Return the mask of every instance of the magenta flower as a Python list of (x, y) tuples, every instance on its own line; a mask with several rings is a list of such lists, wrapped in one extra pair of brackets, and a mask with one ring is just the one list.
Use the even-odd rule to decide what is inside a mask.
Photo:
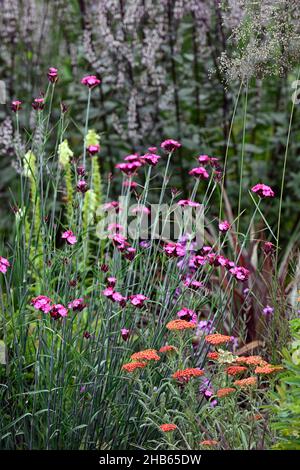
[(117, 214), (120, 210), (120, 206), (118, 201), (113, 201), (105, 203), (103, 207), (105, 211), (110, 211), (108, 210), (114, 209), (116, 212)]
[(241, 281), (245, 281), (248, 279), (250, 272), (250, 271), (243, 267), (239, 267), (237, 266), (235, 267), (230, 269), (229, 271), (236, 279)]
[(193, 176), (200, 179), (204, 179), (204, 180), (209, 178), (209, 175), (207, 171), (204, 167), (196, 167), (189, 171), (189, 175)]
[(196, 269), (200, 267), (205, 265), (207, 262), (207, 258), (204, 256), (198, 255), (192, 256), (189, 262), (189, 266), (190, 268), (194, 268)]
[(89, 145), (87, 148), (87, 150), (92, 156), (96, 154), (100, 151), (100, 145), (98, 144), (94, 144), (96, 145)]
[(114, 288), (112, 287), (107, 287), (106, 290), (105, 288), (103, 292), (102, 290), (102, 294), (108, 298), (112, 299), (112, 295), (114, 294)]
[(17, 112), (23, 108), (21, 108), (22, 102), (18, 100), (13, 100), (15, 101), (12, 101), (11, 105), (11, 109), (13, 112)]
[(121, 330), (121, 335), (123, 340), (126, 341), (129, 339), (130, 335), (130, 333), (131, 333), (129, 329), (123, 328)]
[(178, 310), (177, 315), (181, 320), (185, 320), (196, 324), (197, 322), (197, 314), (193, 310), (183, 307), (179, 312)]
[(86, 181), (84, 180), (79, 180), (77, 183), (76, 187), (77, 191), (78, 192), (85, 193), (88, 189), (88, 185)]
[(74, 300), (68, 304), (68, 308), (74, 311), (78, 311), (81, 312), (86, 306), (86, 305), (83, 298), (74, 299)]
[(226, 220), (222, 221), (220, 221), (219, 226), (218, 224), (219, 229), (222, 233), (226, 233), (230, 228), (230, 223)]
[(100, 84), (102, 82), (96, 76), (92, 75), (89, 75), (82, 78), (81, 83), (82, 84), (90, 88), (91, 89)]
[(163, 248), (164, 252), (170, 257), (181, 257), (185, 256), (186, 252), (185, 247), (180, 244), (181, 243), (177, 243), (169, 242), (171, 243), (167, 243)]
[(52, 300), (48, 297), (47, 296), (39, 295), (31, 300), (31, 304), (34, 308), (43, 312), (43, 313), (47, 313), (51, 310), (52, 306), (51, 307)]
[(51, 67), (50, 67), (48, 71), (47, 76), (49, 80), (51, 83), (55, 83), (58, 79), (58, 72), (57, 68)]
[(154, 153), (147, 153), (141, 157), (145, 162), (153, 166), (157, 165), (158, 162), (161, 157), (158, 155)]
[(131, 154), (124, 157), (124, 161), (129, 162), (133, 162), (140, 161), (140, 158), (138, 154)]
[(167, 139), (161, 143), (161, 148), (167, 152), (171, 152), (176, 150), (177, 149), (181, 147), (181, 145), (178, 141), (171, 139)]
[(108, 225), (107, 230), (110, 232), (115, 232), (116, 234), (120, 232), (124, 231), (124, 227), (120, 224), (116, 223), (112, 223)]
[(61, 238), (66, 240), (68, 244), (73, 245), (77, 242), (77, 239), (73, 232), (70, 230), (64, 231)]
[(269, 242), (265, 242), (263, 246), (263, 250), (265, 254), (269, 254), (274, 252), (275, 248), (275, 245), (273, 243)]
[(5, 258), (1, 256), (0, 257), (0, 272), (4, 274), (7, 272), (7, 268), (11, 266), (10, 265), (9, 261)]
[(253, 192), (259, 195), (261, 198), (274, 197), (275, 195), (274, 191), (268, 186), (260, 183), (256, 185), (251, 188), (252, 192)]
[(199, 163), (205, 165), (203, 164), (207, 164), (210, 163), (211, 159), (208, 155), (201, 155), (198, 157), (198, 161)]
[(86, 339), (90, 339), (91, 338), (91, 334), (87, 331), (86, 330), (83, 334), (83, 337)]
[(129, 296), (130, 302), (133, 306), (141, 308), (146, 300), (149, 300), (149, 298), (142, 294), (137, 294)]
[(126, 238), (120, 234), (114, 234), (112, 237), (113, 242), (116, 247), (119, 251), (124, 251), (129, 245)]
[(274, 311), (274, 308), (268, 305), (263, 309), (263, 315), (268, 316), (266, 317), (273, 315)]
[(135, 181), (131, 181), (127, 180), (123, 182), (123, 186), (126, 187), (130, 187), (131, 189), (135, 189), (138, 185)]
[(136, 254), (136, 249), (134, 247), (130, 247), (130, 245), (124, 253), (124, 257), (127, 259), (131, 261), (133, 260)]
[(53, 319), (58, 320), (56, 319), (67, 317), (68, 313), (68, 310), (61, 304), (54, 304), (50, 311), (50, 315)]
[(111, 277), (109, 277), (106, 279), (107, 285), (109, 288), (114, 288), (116, 284), (117, 280), (115, 277), (110, 276)]
[(140, 213), (141, 214), (146, 214), (146, 215), (150, 214), (150, 209), (143, 205), (139, 205), (131, 209), (131, 215), (135, 215)]
[(134, 161), (132, 162), (120, 163), (115, 165), (115, 168), (119, 169), (124, 173), (129, 176), (133, 175), (137, 170), (138, 168), (142, 166), (142, 163), (139, 161)]
[(204, 283), (200, 281), (189, 279), (191, 278), (187, 278), (184, 282), (184, 286), (189, 288), (192, 289), (196, 290), (204, 287)]
[(35, 110), (43, 110), (44, 106), (44, 98), (35, 98), (32, 104), (32, 108)]
[(82, 166), (78, 166), (76, 172), (77, 170), (77, 175), (80, 176), (84, 176), (85, 174), (85, 168)]
[(199, 203), (192, 201), (188, 199), (184, 199), (180, 200), (176, 203), (180, 206), (183, 207), (187, 206), (192, 207), (199, 207), (200, 205)]
[(127, 299), (127, 298), (123, 296), (118, 292), (114, 292), (111, 298), (113, 302), (119, 303), (120, 306), (123, 307), (125, 306)]

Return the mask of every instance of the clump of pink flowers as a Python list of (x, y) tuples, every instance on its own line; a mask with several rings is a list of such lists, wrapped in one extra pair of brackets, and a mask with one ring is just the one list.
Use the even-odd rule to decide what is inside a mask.
[(262, 198), (274, 197), (275, 195), (274, 191), (268, 186), (264, 184), (258, 183), (260, 184), (257, 184), (251, 188), (252, 192), (256, 193), (257, 194)]
[(61, 238), (66, 240), (67, 243), (71, 245), (72, 245), (76, 244), (77, 240), (76, 236), (74, 234), (71, 230), (66, 230), (68, 231), (63, 232)]
[(175, 150), (180, 148), (181, 146), (181, 145), (178, 141), (171, 139), (167, 139), (161, 143), (161, 148), (167, 152), (170, 152), (175, 151)]
[(230, 229), (230, 223), (226, 220), (222, 221), (221, 220), (218, 226), (220, 231), (220, 232), (225, 233)]
[(189, 171), (189, 175), (193, 176), (197, 178), (205, 180), (209, 178), (209, 174), (205, 168), (200, 166), (200, 167), (193, 168), (193, 169)]
[(10, 265), (9, 261), (5, 258), (1, 256), (0, 257), (0, 272), (4, 274), (7, 272), (7, 268), (11, 266)]
[(99, 80), (95, 75), (89, 75), (82, 78), (81, 83), (82, 84), (90, 88), (91, 89), (100, 84), (101, 82), (100, 78)]

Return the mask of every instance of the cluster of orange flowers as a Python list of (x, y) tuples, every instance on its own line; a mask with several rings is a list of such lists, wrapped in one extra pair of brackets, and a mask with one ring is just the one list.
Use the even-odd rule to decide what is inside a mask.
[(171, 423), (167, 424), (164, 424), (160, 425), (160, 429), (164, 432), (169, 432), (173, 431), (177, 429), (177, 426), (175, 424)]
[(131, 355), (131, 358), (133, 361), (138, 360), (138, 361), (141, 360), (152, 361), (150, 360), (158, 361), (160, 360), (160, 356), (158, 355), (156, 350), (152, 349), (148, 349), (146, 350), (140, 351)]
[(220, 333), (214, 333), (216, 334), (211, 334), (206, 336), (205, 339), (206, 342), (213, 345), (218, 345), (227, 343), (231, 341), (231, 337), (226, 335), (218, 334)]
[(198, 368), (186, 368), (188, 369), (180, 370), (177, 371), (171, 376), (175, 379), (181, 381), (188, 381), (192, 378), (194, 377), (198, 377), (204, 375), (204, 371)]
[(186, 321), (187, 320), (175, 319), (177, 320), (173, 320), (167, 323), (166, 328), (171, 331), (180, 331), (188, 329), (192, 329), (196, 328), (196, 325), (194, 323)]
[(226, 370), (227, 374), (231, 376), (239, 375), (240, 374), (248, 370), (247, 369), (247, 368), (243, 366), (229, 366)]
[(162, 346), (159, 350), (160, 353), (175, 352), (177, 351), (177, 348), (171, 345), (164, 345), (166, 346)]

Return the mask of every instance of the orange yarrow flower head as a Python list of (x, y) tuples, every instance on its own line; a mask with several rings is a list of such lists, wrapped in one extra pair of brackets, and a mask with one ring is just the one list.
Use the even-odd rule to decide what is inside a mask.
[(166, 328), (171, 331), (180, 331), (188, 329), (192, 329), (196, 328), (196, 324), (185, 320), (177, 319), (175, 320), (173, 320), (167, 323)]
[(257, 383), (257, 378), (253, 376), (243, 379), (239, 380), (237, 380), (233, 383), (238, 387), (243, 388), (252, 387), (250, 386), (255, 386)]
[(227, 343), (231, 341), (231, 337), (226, 335), (218, 334), (220, 333), (214, 333), (216, 334), (211, 334), (206, 336), (205, 339), (206, 342), (213, 345), (217, 345)]
[(275, 373), (280, 371), (284, 369), (282, 368), (284, 367), (271, 365), (269, 364), (265, 364), (267, 365), (256, 367), (257, 368), (253, 371), (257, 374), (264, 374), (266, 375)]
[(226, 387), (228, 388), (222, 388), (217, 391), (217, 396), (218, 398), (222, 398), (227, 396), (235, 392), (236, 391), (235, 389), (231, 387)]
[(169, 432), (173, 431), (177, 429), (177, 426), (175, 424), (171, 423), (169, 424), (164, 424), (160, 425), (160, 429), (164, 432)]
[(249, 365), (257, 365), (255, 366), (263, 365), (267, 365), (267, 362), (263, 360), (261, 356), (241, 356), (236, 358), (236, 363), (239, 363)]
[(219, 443), (215, 440), (204, 440), (199, 443), (199, 444), (203, 446), (212, 447), (217, 445)]
[(227, 368), (226, 371), (228, 375), (233, 376), (238, 375), (248, 370), (247, 369), (247, 368), (243, 366), (231, 366)]
[(175, 379), (182, 383), (183, 382), (188, 382), (191, 378), (196, 377), (198, 377), (204, 375), (204, 371), (198, 368), (186, 368), (188, 369), (180, 370), (177, 371), (171, 376)]
[(160, 353), (175, 352), (177, 352), (177, 348), (171, 345), (164, 345), (166, 346), (162, 346), (159, 350)]
[(141, 351), (140, 351), (131, 355), (131, 359), (134, 360), (144, 360), (149, 361), (153, 360), (157, 361), (160, 360), (160, 357), (155, 349), (149, 349)]
[(132, 362), (124, 364), (123, 363), (122, 369), (129, 373), (131, 373), (135, 371), (136, 369), (143, 368), (147, 366), (147, 364), (146, 362), (142, 362), (136, 361), (137, 362)]
[(219, 356), (219, 353), (217, 352), (209, 352), (207, 355), (208, 359), (213, 360), (218, 360)]

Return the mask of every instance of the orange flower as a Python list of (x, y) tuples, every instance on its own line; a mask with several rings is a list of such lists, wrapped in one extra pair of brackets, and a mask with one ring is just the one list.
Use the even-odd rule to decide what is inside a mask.
[(177, 426), (175, 424), (169, 423), (171, 424), (164, 424), (160, 425), (160, 429), (164, 432), (169, 432), (173, 431), (177, 429)]
[(243, 379), (234, 381), (234, 385), (235, 385), (241, 388), (247, 388), (247, 387), (256, 385), (257, 381), (257, 378), (253, 376)]
[(222, 388), (217, 391), (217, 396), (220, 398), (225, 397), (235, 392), (235, 389), (230, 387), (226, 388)]
[(152, 349), (146, 349), (148, 350), (141, 351), (133, 354), (131, 357), (132, 360), (146, 360), (148, 361), (153, 360), (157, 361), (160, 360), (160, 356), (158, 355), (156, 350)]
[(196, 328), (196, 325), (193, 323), (189, 322), (185, 320), (175, 319), (177, 320), (173, 320), (167, 323), (166, 328), (171, 331), (176, 330), (174, 331), (179, 330), (191, 329)]
[(283, 367), (279, 366), (275, 366), (268, 364), (265, 365), (260, 367), (257, 367), (254, 372), (257, 374), (270, 374), (283, 370)]
[(175, 347), (171, 345), (164, 345), (166, 346), (162, 346), (159, 350), (160, 353), (163, 353), (175, 351), (175, 352), (177, 351), (176, 347)]
[(207, 357), (212, 360), (217, 360), (219, 357), (219, 353), (217, 352), (211, 352), (207, 354)]
[(204, 371), (197, 368), (186, 368), (188, 369), (180, 370), (176, 371), (172, 376), (173, 378), (178, 380), (181, 381), (189, 381), (192, 377), (196, 377), (204, 375)]
[(233, 376), (238, 375), (247, 370), (247, 368), (243, 366), (231, 366), (227, 368), (226, 371), (228, 375)]
[(256, 414), (252, 416), (252, 420), (255, 421), (259, 421), (264, 419), (262, 415), (260, 414)]
[(222, 334), (217, 333), (215, 334), (211, 334), (206, 336), (205, 339), (209, 344), (217, 345), (227, 343), (231, 341), (231, 337), (226, 335), (222, 335)]
[(240, 356), (242, 357), (238, 357), (236, 360), (237, 363), (241, 363), (249, 365), (265, 365), (268, 363), (262, 359), (261, 356)]
[(130, 362), (132, 363), (127, 363), (122, 366), (122, 369), (126, 371), (127, 372), (131, 373), (137, 369), (146, 367), (147, 363), (143, 362)]
[(203, 446), (205, 446), (212, 447), (217, 445), (219, 443), (215, 440), (203, 440), (205, 441), (201, 441), (199, 444)]

